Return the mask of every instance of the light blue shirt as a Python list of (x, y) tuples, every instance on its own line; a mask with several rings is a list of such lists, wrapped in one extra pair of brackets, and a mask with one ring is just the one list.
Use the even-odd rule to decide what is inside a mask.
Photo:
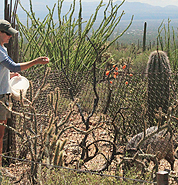
[(0, 46), (0, 94), (6, 94), (11, 92), (10, 85), (9, 86), (10, 78), (10, 70), (3, 65), (2, 66), (2, 61), (6, 60), (8, 58), (7, 49), (4, 47)]
[(10, 90), (9, 82), (10, 80), (10, 71), (12, 72), (16, 72), (21, 71), (21, 68), (19, 63), (16, 64), (8, 55), (7, 50), (4, 46), (0, 46), (0, 94), (4, 94), (12, 92)]

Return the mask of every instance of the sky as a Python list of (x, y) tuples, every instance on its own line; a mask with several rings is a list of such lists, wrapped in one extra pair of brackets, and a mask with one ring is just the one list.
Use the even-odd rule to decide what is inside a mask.
[[(178, 6), (178, 0), (127, 0), (125, 1), (132, 2), (137, 2), (146, 3), (151, 5), (164, 7), (168, 5), (174, 5)], [(0, 0), (0, 19), (3, 19), (4, 9), (4, 0)], [(43, 0), (42, 2), (47, 4), (48, 5), (53, 5), (59, 1), (57, 0)], [(29, 0), (21, 0), (22, 5), (26, 8), (29, 7)], [(33, 7), (35, 8), (35, 6), (39, 7), (40, 0), (39, 1), (37, 0), (32, 0)], [(100, 0), (81, 0), (84, 1), (93, 2), (95, 1), (100, 2)], [(12, 0), (12, 1), (14, 5), (15, 0)], [(67, 1), (71, 1), (71, 2), (74, 0), (64, 0)], [(108, 0), (103, 0), (106, 2), (108, 2)], [(10, 2), (10, 0), (7, 1)], [(123, 0), (118, 0), (120, 1), (121, 1)], [(78, 1), (80, 0), (75, 0)], [(117, 0), (113, 0), (116, 1), (117, 1)]]
[(174, 5), (178, 6), (178, 0), (126, 0), (129, 2), (137, 2), (146, 3), (151, 5), (164, 7), (168, 5)]
[[(145, 3), (156, 6), (161, 6), (163, 7), (169, 5), (174, 5), (178, 6), (178, 0), (127, 0), (125, 1), (132, 2), (138, 2)], [(59, 0), (43, 0), (43, 2), (51, 2), (53, 4), (57, 2)], [(29, 4), (29, 0), (21, 0), (22, 4), (27, 3)], [(32, 0), (32, 1), (34, 5), (38, 3), (38, 1), (36, 0)], [(81, 0), (84, 1), (90, 1), (88, 2), (97, 1), (101, 1), (99, 0)], [(64, 0), (67, 1), (74, 1), (72, 0)], [(105, 0), (103, 1), (107, 1), (109, 0)], [(11, 1), (9, 0), (8, 0), (9, 2)], [(16, 0), (11, 0), (14, 1)], [(116, 1), (118, 0), (113, 0)], [(80, 0), (76, 0), (78, 1)], [(121, 1), (123, 0), (119, 0)], [(2, 0), (1, 1), (2, 3)], [(4, 5), (4, 2), (3, 3)]]
[[(159, 6), (164, 7), (168, 5), (174, 5), (178, 6), (178, 0), (125, 0), (128, 2), (138, 2), (145, 3), (155, 6)], [(81, 0), (84, 1), (90, 1), (88, 2), (97, 1), (101, 1), (99, 0)], [(50, 0), (53, 1), (57, 1), (55, 0)], [(68, 0), (66, 1), (70, 1), (72, 0)], [(109, 0), (105, 0), (103, 1), (107, 1)], [(118, 0), (113, 0), (116, 1)], [(119, 0), (121, 1), (123, 0)]]
[[(132, 2), (138, 2), (145, 3), (155, 6), (159, 6), (164, 7), (168, 5), (174, 5), (178, 6), (178, 0), (127, 0), (125, 1)], [(84, 1), (91, 1), (89, 2), (96, 1), (101, 1), (99, 0), (81, 0)], [(57, 1), (55, 0), (50, 0), (53, 1)], [(70, 0), (65, 0), (68, 1), (72, 1)], [(103, 0), (106, 1), (108, 0)], [(113, 0), (116, 1), (118, 0)], [(121, 1), (123, 0), (119, 0)]]

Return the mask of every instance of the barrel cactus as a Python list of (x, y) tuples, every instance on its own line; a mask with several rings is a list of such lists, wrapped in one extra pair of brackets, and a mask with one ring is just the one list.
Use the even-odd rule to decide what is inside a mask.
[[(166, 53), (158, 50), (151, 53), (147, 64), (146, 72), (148, 79), (148, 114), (150, 126), (151, 126), (155, 125), (155, 119), (156, 121), (155, 115), (156, 111), (160, 109), (161, 108), (163, 113), (167, 113), (168, 108), (169, 104), (169, 93), (170, 75), (171, 69), (170, 67), (169, 60)], [(162, 124), (165, 122), (164, 117), (162, 120)]]

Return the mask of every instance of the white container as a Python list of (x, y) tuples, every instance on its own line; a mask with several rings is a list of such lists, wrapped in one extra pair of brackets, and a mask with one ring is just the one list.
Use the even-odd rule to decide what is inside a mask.
[(11, 90), (13, 98), (16, 100), (20, 100), (20, 91), (22, 91), (22, 97), (25, 97), (27, 91), (29, 87), (29, 83), (28, 79), (22, 76), (16, 76), (12, 78), (11, 77), (10, 84)]

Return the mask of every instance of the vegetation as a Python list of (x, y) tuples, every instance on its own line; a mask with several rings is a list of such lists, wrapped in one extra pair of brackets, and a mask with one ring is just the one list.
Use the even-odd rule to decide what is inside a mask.
[[(148, 106), (149, 118), (149, 122), (152, 123), (152, 127), (154, 124), (153, 120), (155, 119), (155, 109), (158, 110), (160, 106), (161, 108), (162, 106), (162, 110), (164, 113), (168, 113), (167, 112), (169, 104), (169, 90), (170, 82), (169, 82), (171, 70), (170, 67), (169, 60), (166, 54), (162, 51), (156, 51), (151, 53), (149, 58), (147, 68), (146, 70), (148, 78)], [(157, 100), (153, 98), (153, 97), (157, 97)], [(164, 124), (164, 119), (163, 122), (162, 124)]]
[[(28, 12), (21, 6), (27, 14), (27, 24), (28, 25), (24, 26), (17, 17), (17, 22), (19, 26), (21, 32), (21, 38), (24, 38), (23, 34), (28, 42), (24, 47), (24, 39), (21, 39), (21, 43), (20, 45), (24, 57), (27, 57), (32, 59), (40, 55), (48, 55), (51, 60), (51, 67), (60, 69), (62, 64), (60, 62), (62, 58), (63, 64), (67, 72), (79, 71), (80, 72), (90, 70), (91, 67), (96, 58), (96, 52), (92, 46), (91, 42), (87, 41), (89, 32), (92, 32), (90, 39), (95, 46), (98, 52), (98, 57), (101, 57), (104, 52), (108, 49), (113, 42), (123, 35), (126, 30), (128, 29), (132, 22), (132, 20), (126, 29), (118, 36), (111, 42), (107, 46), (106, 43), (107, 39), (111, 36), (115, 28), (119, 23), (124, 13), (123, 11), (120, 16), (117, 16), (118, 9), (124, 2), (124, 1), (119, 5), (113, 5), (110, 0), (104, 11), (103, 19), (96, 30), (91, 30), (96, 20), (98, 12), (103, 5), (103, 1), (96, 7), (96, 11), (94, 15), (91, 15), (90, 19), (86, 22), (82, 22), (82, 4), (79, 0), (80, 8), (78, 14), (78, 19), (74, 18), (75, 7), (76, 1), (73, 2), (69, 11), (63, 16), (61, 14), (63, 3), (65, 1), (58, 1), (57, 9), (58, 13), (58, 22), (55, 23), (53, 19), (54, 9), (55, 11), (56, 3), (51, 11), (47, 6), (49, 13), (42, 21), (36, 18), (32, 8), (32, 4), (31, 0), (29, 0), (30, 4), (30, 12)], [(60, 55), (62, 49), (63, 53), (63, 56)], [(111, 8), (111, 12), (109, 14), (107, 13)]]
[[(8, 128), (16, 132), (18, 149), (17, 157), (21, 159), (27, 159), (30, 161), (23, 161), (21, 165), (25, 169), (24, 162), (31, 161), (25, 172), (18, 181), (28, 181), (29, 184), (52, 184), (56, 183), (67, 184), (102, 184), (121, 184), (135, 184), (138, 182), (130, 179), (143, 179), (147, 181), (155, 181), (155, 173), (159, 168), (157, 156), (145, 153), (140, 154), (140, 147), (144, 141), (161, 130), (169, 132), (172, 140), (172, 133), (177, 137), (177, 130), (176, 126), (178, 114), (177, 94), (178, 90), (177, 76), (176, 49), (175, 34), (172, 42), (169, 35), (170, 29), (168, 25), (168, 32), (165, 26), (162, 29), (163, 23), (158, 29), (157, 45), (149, 46), (144, 45), (144, 51), (140, 44), (121, 45), (118, 40), (129, 28), (133, 20), (122, 33), (112, 40), (110, 40), (113, 32), (119, 24), (124, 12), (119, 16), (117, 14), (120, 7), (124, 2), (119, 5), (113, 5), (112, 0), (107, 4), (104, 13), (102, 21), (94, 31), (93, 27), (98, 11), (103, 5), (102, 0), (95, 12), (86, 23), (82, 22), (82, 2), (79, 0), (80, 8), (78, 14), (78, 20), (73, 18), (76, 0), (71, 5), (69, 12), (62, 17), (61, 13), (63, 1), (58, 1), (57, 7), (58, 13), (58, 23), (54, 22), (53, 15), (56, 5), (51, 10), (47, 7), (49, 12), (43, 20), (36, 19), (31, 0), (29, 0), (30, 4), (30, 12), (24, 10), (27, 14), (27, 26), (23, 25), (17, 17), (21, 37), (20, 46), (21, 61), (30, 60), (41, 55), (48, 55), (51, 60), (49, 66), (38, 68), (32, 68), (21, 74), (27, 76), (31, 81), (27, 99), (21, 97), (20, 102), (15, 102), (20, 105), (16, 111), (13, 111), (19, 124), (16, 129)], [(162, 112), (157, 106), (155, 112), (159, 121), (164, 119), (164, 125), (158, 129), (155, 133), (149, 136), (145, 135), (145, 129), (153, 125), (149, 122), (147, 99), (148, 95), (147, 88), (148, 80), (145, 74), (149, 55), (151, 51), (162, 49), (169, 53), (170, 67), (172, 71), (170, 78), (169, 101), (168, 103), (169, 107), (167, 112)], [(144, 131), (144, 137), (135, 148), (136, 154), (130, 157), (128, 152), (125, 147), (131, 137)], [(94, 172), (102, 174), (102, 176), (97, 176), (86, 173), (80, 173), (75, 170), (80, 170)], [(106, 178), (104, 175), (110, 174), (129, 178), (124, 180), (111, 176)], [(65, 167), (76, 169), (72, 171), (66, 171)], [(125, 168), (126, 163), (134, 165)], [(149, 158), (153, 163), (146, 164)], [(154, 118), (154, 124), (160, 123)], [(155, 100), (160, 97), (152, 95)], [(3, 179), (4, 184), (10, 180)], [(146, 28), (143, 40), (146, 39)], [(160, 60), (165, 64), (164, 60)]]

